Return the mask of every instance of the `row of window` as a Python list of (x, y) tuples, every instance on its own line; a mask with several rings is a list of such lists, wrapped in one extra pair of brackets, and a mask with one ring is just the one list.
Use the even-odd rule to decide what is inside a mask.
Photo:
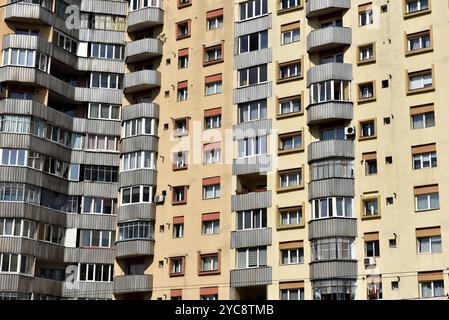
[(41, 223), (34, 221), (22, 219), (6, 218), (0, 218), (0, 236), (22, 237), (62, 245), (64, 244), (65, 229), (62, 227), (54, 225)]

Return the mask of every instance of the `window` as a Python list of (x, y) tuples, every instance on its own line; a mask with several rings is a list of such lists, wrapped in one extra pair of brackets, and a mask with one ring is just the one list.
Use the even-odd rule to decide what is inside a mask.
[(267, 137), (265, 136), (256, 136), (258, 137), (247, 138), (239, 140), (238, 139), (239, 158), (254, 156), (264, 154), (268, 153), (267, 152)]
[(219, 255), (217, 254), (209, 254), (207, 255), (200, 255), (200, 267), (199, 274), (208, 273), (215, 273), (219, 272)]
[(220, 181), (220, 177), (216, 177), (212, 178), (207, 178), (203, 179), (203, 199), (208, 199), (219, 198), (220, 196), (221, 190)]
[(81, 229), (79, 235), (79, 247), (112, 247), (115, 240), (115, 231), (88, 230)]
[(379, 198), (370, 198), (368, 199), (362, 199), (362, 203), (363, 215), (365, 217), (380, 216), (379, 203), (380, 203)]
[(359, 52), (358, 61), (359, 64), (362, 63), (372, 62), (375, 61), (375, 46), (373, 43), (371, 44), (360, 46), (358, 48)]
[(377, 173), (377, 154), (376, 152), (372, 152), (370, 153), (364, 153), (362, 156), (363, 161), (364, 159), (365, 165), (365, 175), (376, 175)]
[(336, 63), (343, 63), (344, 61), (344, 56), (343, 52), (338, 51), (336, 52), (330, 52), (332, 53), (325, 52), (322, 54), (320, 54), (320, 57), (319, 64)]
[(332, 178), (354, 178), (354, 160), (348, 160), (333, 159), (329, 160), (314, 161), (310, 165), (310, 180), (318, 180)]
[(87, 264), (81, 263), (83, 264), (79, 264), (79, 281), (98, 282), (113, 282), (113, 265), (105, 264)]
[(202, 217), (202, 233), (203, 235), (207, 235), (218, 234), (220, 226), (219, 213), (212, 213), (210, 214), (203, 214)]
[(353, 208), (352, 203), (353, 199), (349, 197), (332, 197), (326, 198), (316, 199), (312, 201), (312, 210), (314, 219), (318, 219), (334, 217), (353, 217)]
[(411, 115), (412, 127), (413, 130), (427, 128), (434, 127), (435, 125), (435, 116), (434, 111), (429, 111), (431, 112), (420, 113)]
[(383, 295), (382, 294), (382, 277), (380, 276), (368, 276), (366, 282), (367, 280), (367, 299), (370, 300), (378, 300), (382, 299)]
[[(3, 64), (4, 66), (8, 65), (28, 67), (35, 67), (35, 64), (37, 51), (34, 50), (24, 49), (9, 48), (3, 50)], [(46, 71), (46, 66), (45, 69)]]
[(13, 166), (25, 166), (25, 160), (27, 157), (27, 151), (23, 149), (0, 149), (1, 159), (1, 163), (2, 165)]
[(182, 81), (184, 82), (178, 82), (177, 99), (177, 101), (186, 101), (188, 97), (188, 82), (186, 81)]
[(284, 63), (279, 65), (279, 71), (278, 80), (285, 80), (302, 76), (301, 67), (301, 61), (294, 61), (296, 62), (292, 62)]
[(121, 191), (121, 197), (122, 205), (137, 203), (152, 203), (153, 200), (154, 190), (152, 186), (146, 186), (140, 185), (142, 186), (137, 186), (122, 188)]
[(221, 142), (219, 142), (215, 143), (205, 144), (203, 147), (203, 157), (204, 155), (203, 163), (206, 164), (211, 164), (220, 163), (221, 159)]
[(303, 216), (302, 211), (302, 207), (293, 207), (289, 208), (279, 208), (279, 226), (282, 227), (292, 227), (302, 225), (304, 224)]
[(104, 166), (85, 165), (84, 170), (84, 181), (101, 182), (118, 182), (118, 167)]
[(237, 249), (237, 269), (248, 268), (252, 268), (259, 267), (267, 265), (267, 251), (266, 247), (253, 247), (249, 248), (241, 248)]
[(183, 238), (184, 236), (184, 217), (175, 217), (173, 223), (173, 238)]
[(102, 43), (91, 43), (90, 48), (90, 57), (95, 58), (107, 59), (122, 60), (123, 58), (123, 50), (121, 45)]
[(106, 30), (125, 32), (126, 30), (126, 24), (125, 17), (123, 16), (114, 15), (97, 13), (88, 12), (84, 12), (80, 14), (80, 27), (85, 29)]
[(189, 48), (184, 48), (186, 49), (180, 49), (178, 53), (178, 68), (181, 69), (188, 68), (189, 63)]
[(268, 48), (268, 31), (266, 30), (264, 31), (258, 32), (245, 35), (239, 37), (238, 40), (238, 49), (239, 47), (238, 53), (240, 54), (248, 52), (251, 52)]
[(324, 238), (311, 241), (311, 257), (312, 261), (346, 260), (355, 259), (355, 242), (353, 238), (339, 237), (331, 237), (327, 238)]
[(173, 153), (173, 170), (176, 170), (187, 169), (188, 165), (187, 163), (188, 157), (188, 153), (186, 152), (177, 152)]
[(267, 66), (265, 63), (264, 65), (256, 66), (248, 68), (238, 70), (239, 86), (239, 87), (243, 87), (262, 83), (266, 82), (268, 80), (267, 75)]
[(283, 45), (291, 43), (300, 41), (300, 21), (284, 25), (281, 26), (281, 44)]
[(116, 200), (114, 199), (106, 198), (90, 197), (84, 196), (82, 199), (83, 204), (82, 207), (83, 208), (82, 213), (87, 214), (116, 214)]
[(278, 191), (286, 190), (294, 188), (294, 189), (301, 188), (303, 187), (302, 170), (303, 169), (294, 169), (296, 170), (281, 171), (280, 170), (278, 174), (279, 180)]
[(288, 115), (302, 112), (302, 105), (301, 96), (292, 96), (294, 97), (283, 98), (279, 100), (279, 111), (278, 116)]
[(120, 75), (116, 74), (104, 73), (92, 72), (90, 76), (90, 88), (112, 89), (120, 89), (121, 87), (121, 79)]
[[(278, 10), (284, 10), (293, 9), (296, 7), (301, 7), (302, 5), (301, 0), (281, 0), (279, 1), (280, 5), (280, 9)], [(297, 299), (292, 299), (295, 300)]]
[(281, 265), (297, 264), (301, 264), (304, 263), (304, 251), (303, 244), (302, 240), (297, 242), (291, 242), (281, 243), (279, 244), (280, 248), (281, 261)]
[(178, 2), (178, 8), (182, 8), (188, 6), (192, 4), (192, 0), (177, 0)]
[(89, 118), (94, 119), (115, 120), (119, 120), (120, 118), (120, 106), (118, 105), (103, 104), (97, 103), (89, 103)]
[(254, 101), (246, 103), (240, 104), (238, 105), (239, 119), (239, 123), (240, 123), (262, 119), (266, 119), (267, 117), (267, 100), (256, 100), (258, 101)]
[(134, 11), (140, 9), (150, 7), (154, 7), (158, 8), (162, 5), (161, 4), (162, 1), (158, 0), (134, 0), (130, 1), (130, 11)]
[(359, 26), (363, 26), (373, 24), (373, 14), (372, 5), (370, 2), (369, 4), (361, 5), (360, 5), (358, 9), (359, 13)]
[(417, 170), (425, 168), (430, 168), (437, 167), (437, 159), (436, 144), (429, 144), (431, 145), (416, 146), (412, 148), (412, 155), (413, 169)]
[(176, 24), (177, 35), (176, 38), (177, 40), (185, 38), (190, 37), (190, 27), (191, 21), (189, 20), (185, 21), (179, 22)]
[(119, 240), (128, 240), (141, 239), (154, 240), (154, 223), (147, 221), (133, 221), (131, 222), (127, 222), (118, 224), (119, 232)]
[(204, 123), (206, 124), (204, 126), (205, 130), (210, 129), (220, 128), (221, 126), (221, 114), (217, 115), (216, 115), (205, 117)]
[(224, 22), (223, 15), (224, 11), (223, 9), (220, 9), (216, 10), (210, 11), (206, 13), (207, 25), (207, 30), (212, 30), (217, 29), (223, 27)]
[(22, 237), (31, 239), (35, 239), (36, 227), (36, 222), (27, 220), (20, 219), (6, 218), (0, 218), (0, 236), (9, 236)]
[(180, 204), (186, 204), (187, 202), (187, 187), (185, 186), (180, 186), (176, 187), (173, 187), (173, 194), (172, 203), (173, 205)]
[(188, 118), (182, 118), (180, 119), (175, 119), (173, 120), (174, 130), (174, 136), (180, 136), (187, 135), (188, 133)]
[(249, 210), (237, 212), (237, 231), (246, 230), (259, 229), (267, 227), (267, 211), (264, 207), (263, 209), (259, 209)]
[(126, 153), (122, 155), (122, 171), (127, 171), (139, 169), (149, 169), (156, 170), (156, 153), (149, 151), (137, 151), (139, 152)]
[(216, 80), (218, 81), (206, 82), (205, 85), (205, 96), (210, 95), (222, 93), (222, 80)]
[(442, 253), (442, 246), (441, 231), (439, 227), (438, 228), (418, 229), (416, 231), (418, 251), (418, 254), (429, 253)]
[(433, 89), (434, 84), (433, 83), (432, 74), (432, 70), (430, 69), (431, 70), (427, 70), (419, 72), (408, 73), (408, 92), (411, 93), (416, 90), (420, 91), (424, 89)]
[(421, 11), (430, 10), (429, 0), (405, 0), (406, 4), (406, 14), (410, 14), (419, 12)]
[(40, 200), (40, 189), (34, 186), (25, 184), (9, 183), (0, 183), (0, 201), (22, 201), (37, 204), (39, 204)]
[(55, 44), (61, 48), (75, 55), (77, 54), (78, 44), (78, 42), (74, 39), (66, 35), (56, 31), (55, 30), (53, 40), (54, 38), (54, 44)]
[(209, 300), (218, 300), (218, 294), (203, 294), (205, 295), (200, 295), (200, 300), (208, 301)]
[(428, 298), (444, 296), (444, 282), (443, 280), (440, 280), (436, 281), (430, 281), (424, 282), (424, 281), (419, 283), (420, 287), (420, 294), (421, 298)]
[(365, 241), (365, 256), (368, 257), (379, 257), (380, 255), (380, 251), (379, 240), (372, 240), (368, 241)]
[(360, 122), (360, 132), (359, 139), (363, 139), (374, 138), (377, 136), (376, 131), (376, 121), (374, 120), (368, 120)]
[(154, 118), (138, 118), (135, 119), (124, 121), (123, 126), (124, 130), (123, 134), (125, 138), (140, 135), (150, 134), (151, 135), (157, 135), (158, 120)]
[(278, 150), (278, 151), (283, 152), (297, 151), (301, 149), (303, 145), (302, 140), (302, 132), (297, 132), (293, 133), (283, 134), (279, 135)]
[(414, 188), (415, 200), (415, 211), (421, 211), (434, 210), (439, 209), (439, 201), (438, 184), (433, 186), (428, 186), (416, 187)]
[(426, 49), (431, 49), (431, 34), (430, 30), (422, 32), (407, 35), (407, 54), (419, 52), (426, 51)]
[(310, 103), (312, 104), (325, 102), (332, 101), (350, 101), (351, 97), (350, 92), (350, 82), (342, 80), (330, 80), (322, 82), (315, 83), (310, 86)]
[(268, 0), (250, 0), (252, 1), (247, 1), (239, 4), (240, 14), (240, 21), (241, 21), (265, 15), (268, 13), (268, 6), (267, 4)]
[(34, 271), (35, 258), (31, 256), (21, 254), (5, 253), (0, 253), (0, 273), (19, 273), (28, 275), (32, 275)]
[(370, 101), (374, 100), (376, 97), (375, 87), (375, 83), (374, 81), (372, 82), (361, 84), (359, 84), (359, 103), (361, 102)]
[(208, 48), (204, 48), (204, 56), (203, 65), (208, 65), (219, 62), (223, 61), (223, 59), (222, 52), (223, 48), (222, 44), (217, 46), (209, 47)]
[(185, 257), (172, 257), (174, 258), (170, 258), (170, 276), (180, 276), (184, 275), (184, 270), (185, 266), (184, 265)]
[[(293, 289), (281, 289), (280, 292), (280, 299), (283, 300), (304, 300), (304, 288), (295, 288)], [(282, 283), (279, 285), (282, 286)], [(302, 286), (304, 285), (302, 282)]]

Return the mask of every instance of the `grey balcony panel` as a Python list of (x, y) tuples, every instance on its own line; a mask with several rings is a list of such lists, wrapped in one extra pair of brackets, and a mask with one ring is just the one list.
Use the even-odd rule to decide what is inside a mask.
[(136, 104), (122, 107), (122, 121), (125, 121), (140, 118), (146, 117), (159, 119), (160, 110), (160, 106), (158, 104), (152, 103), (138, 103), (140, 104)]
[(149, 256), (154, 255), (154, 240), (131, 240), (129, 241), (118, 241), (116, 244), (117, 251), (116, 252), (116, 258), (124, 258), (142, 256)]
[(38, 36), (14, 34), (10, 34), (3, 36), (3, 49), (9, 48), (13, 48), (28, 49), (37, 50), (50, 56), (52, 46), (47, 40)]
[(263, 119), (259, 120), (241, 123), (233, 126), (233, 130), (234, 140), (240, 140), (247, 137), (252, 137), (271, 134), (272, 126), (272, 119)]
[(272, 15), (270, 12), (270, 14), (257, 18), (245, 21), (235, 23), (235, 36), (237, 39), (237, 37), (270, 29), (272, 28)]
[(46, 242), (17, 237), (0, 237), (0, 251), (3, 252), (22, 254), (33, 256), (39, 260), (57, 262), (62, 260), (64, 253), (64, 246), (50, 243)]
[(65, 227), (66, 225), (66, 213), (58, 211), (23, 202), (0, 202), (0, 218), (11, 218), (26, 219), (54, 225)]
[(82, 28), (79, 29), (78, 40), (84, 42), (96, 42), (103, 43), (120, 44), (124, 44), (125, 40), (125, 32), (114, 31), (108, 30), (104, 30), (86, 29)]
[(353, 70), (351, 64), (342, 63), (338, 63), (334, 62), (335, 63), (329, 63), (320, 65), (310, 68), (307, 72), (307, 86), (309, 87), (311, 84), (324, 81), (337, 79), (338, 80), (346, 80), (351, 81), (353, 78)]
[(309, 53), (317, 52), (323, 50), (330, 50), (341, 46), (348, 45), (352, 44), (352, 32), (351, 28), (343, 27), (329, 27), (321, 29), (313, 30), (307, 37), (307, 49)]
[(0, 166), (0, 176), (3, 182), (21, 183), (25, 183), (44, 188), (53, 191), (61, 193), (66, 193), (68, 189), (69, 183), (68, 181), (58, 177), (54, 176), (26, 167)]
[(101, 299), (113, 299), (113, 292), (112, 294), (113, 287), (113, 282), (74, 282), (74, 287), (70, 287), (63, 284), (62, 291), (62, 296), (66, 298), (78, 298)]
[(136, 170), (121, 172), (119, 178), (119, 184), (120, 188), (136, 185), (157, 185), (157, 171), (149, 169), (139, 169), (141, 170)]
[(320, 141), (312, 143), (308, 147), (308, 161), (309, 163), (316, 160), (331, 158), (355, 158), (354, 147), (354, 141), (348, 140), (327, 140), (325, 141)]
[(80, 6), (80, 10), (82, 11), (99, 13), (116, 15), (125, 16), (127, 15), (128, 8), (128, 4), (126, 2), (122, 1), (98, 0), (82, 0)]
[(160, 72), (152, 70), (143, 70), (139, 71), (133, 72), (125, 74), (124, 80), (124, 84), (125, 92), (129, 93), (158, 87), (161, 85), (161, 76)]
[(110, 59), (90, 58), (78, 57), (76, 65), (74, 66), (77, 70), (86, 71), (104, 72), (113, 73), (124, 73), (124, 64), (122, 60)]
[(89, 102), (99, 102), (115, 104), (122, 104), (122, 98), (123, 94), (122, 90), (108, 89), (100, 89), (75, 87), (75, 93), (74, 98), (76, 101)]
[(230, 275), (230, 285), (235, 288), (242, 287), (268, 285), (272, 283), (272, 267), (259, 267), (257, 268), (241, 269), (231, 270)]
[(36, 4), (26, 3), (17, 3), (6, 6), (5, 21), (14, 21), (30, 23), (40, 23), (50, 25), (52, 25), (54, 20), (52, 13), (48, 9)]
[(157, 56), (162, 55), (163, 49), (162, 41), (158, 39), (148, 38), (134, 41), (128, 43), (126, 47), (125, 52), (126, 61), (129, 63), (151, 58)]
[(264, 83), (235, 89), (234, 92), (233, 103), (238, 104), (247, 102), (257, 100), (268, 98), (272, 96), (272, 82), (267, 82), (269, 83)]
[(150, 151), (158, 151), (158, 142), (159, 140), (157, 136), (144, 135), (133, 137), (121, 139), (120, 149), (121, 153), (128, 153), (132, 152), (145, 150)]
[(318, 17), (316, 16), (324, 15), (338, 11), (352, 8), (351, 7), (351, 0), (308, 0), (306, 4), (306, 16), (309, 18)]
[(329, 122), (339, 120), (353, 120), (353, 104), (350, 102), (328, 102), (325, 103), (310, 105), (307, 108), (307, 115), (308, 125), (315, 125)]
[(119, 154), (116, 151), (115, 153), (109, 152), (99, 152), (91, 151), (93, 152), (78, 150), (72, 150), (71, 157), (71, 162), (74, 163), (94, 165), (117, 166), (121, 165), (120, 164)]
[(309, 221), (309, 240), (321, 238), (334, 237), (357, 237), (357, 219), (353, 218), (342, 218), (334, 217), (336, 218), (321, 219), (313, 220)]
[(153, 283), (153, 275), (126, 275), (124, 276), (119, 276), (115, 277), (114, 282), (114, 294), (122, 294), (140, 292), (148, 292), (152, 291)]
[(235, 231), (231, 232), (231, 249), (240, 248), (250, 247), (265, 246), (272, 244), (272, 228), (264, 228), (262, 229), (245, 230), (239, 231)]
[(66, 221), (67, 228), (87, 229), (98, 230), (108, 230), (115, 231), (116, 227), (117, 219), (116, 215), (104, 214), (67, 214)]
[(163, 24), (164, 20), (164, 12), (161, 8), (155, 7), (148, 7), (137, 10), (129, 12), (128, 17), (128, 32), (133, 32), (144, 29), (147, 29), (154, 26)]
[(121, 125), (120, 121), (115, 121), (101, 120), (78, 118), (73, 118), (73, 131), (78, 132), (89, 133), (93, 134), (114, 135), (120, 135), (121, 129)]
[(257, 192), (253, 192), (245, 194), (237, 195), (232, 195), (231, 201), (231, 211), (236, 212), (234, 211), (239, 211), (255, 209), (262, 208), (268, 208), (272, 206), (272, 193), (270, 189), (269, 191)]
[(115, 248), (111, 249), (112, 248), (70, 248), (66, 247), (64, 251), (64, 262), (75, 263), (79, 262), (80, 263), (86, 263), (109, 264), (113, 264), (115, 260), (115, 255), (116, 251)]
[(53, 123), (57, 123), (58, 125), (70, 130), (72, 129), (73, 118), (62, 113), (45, 105), (31, 100), (11, 99), (7, 98), (0, 101), (0, 114), (18, 114), (35, 116)]
[(234, 159), (233, 161), (232, 172), (233, 175), (242, 175), (255, 173), (270, 172), (272, 169), (272, 156), (264, 154), (264, 155)]
[(357, 279), (357, 261), (337, 261), (332, 261), (314, 262), (310, 263), (310, 278), (313, 280), (338, 279)]
[(311, 181), (308, 186), (309, 200), (321, 198), (338, 196), (345, 197), (354, 197), (355, 194), (354, 179), (340, 178), (330, 178), (321, 180)]
[(234, 69), (236, 70), (250, 67), (263, 64), (272, 63), (272, 48), (266, 48), (260, 50), (239, 54), (234, 57)]
[(154, 204), (146, 203), (139, 203), (136, 204), (121, 206), (118, 209), (118, 222), (123, 222), (133, 220), (156, 220), (156, 207)]
[(63, 282), (54, 280), (27, 276), (15, 274), (0, 274), (0, 291), (13, 292), (23, 292), (44, 294), (54, 296), (60, 296), (62, 290)]
[(68, 193), (71, 195), (81, 195), (93, 197), (116, 198), (118, 190), (118, 183), (89, 182), (83, 181), (85, 182), (69, 182), (69, 188)]

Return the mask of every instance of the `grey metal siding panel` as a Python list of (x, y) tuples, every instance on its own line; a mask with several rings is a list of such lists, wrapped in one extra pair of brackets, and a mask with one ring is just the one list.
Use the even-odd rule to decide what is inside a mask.
[(162, 41), (158, 39), (148, 38), (137, 40), (128, 43), (125, 50), (125, 57), (128, 58), (139, 55), (144, 54), (148, 54), (152, 56), (155, 55), (162, 55), (163, 49)]
[(118, 183), (113, 183), (91, 182), (70, 182), (69, 185), (68, 193), (72, 195), (81, 195), (95, 197), (114, 198), (117, 196), (118, 188)]
[(74, 87), (74, 100), (78, 101), (87, 102), (101, 102), (121, 105), (122, 102), (123, 92), (122, 90), (108, 89), (86, 88), (78, 87)]
[(115, 277), (114, 282), (114, 294), (120, 294), (136, 292), (147, 292), (152, 291), (153, 283), (153, 275), (127, 275), (125, 276), (119, 276)]
[(126, 138), (121, 140), (120, 149), (121, 153), (127, 153), (144, 150), (149, 151), (153, 151), (158, 152), (158, 142), (159, 138), (155, 136), (143, 135), (134, 137)]
[(232, 195), (231, 200), (231, 209), (234, 213), (234, 211), (239, 211), (255, 209), (262, 208), (268, 208), (272, 206), (272, 193), (270, 189), (269, 191), (259, 192), (252, 192), (247, 194), (239, 195)]
[(78, 40), (85, 42), (104, 42), (116, 44), (125, 44), (125, 34), (124, 32), (105, 30), (83, 29), (79, 29)]
[(45, 39), (38, 36), (30, 35), (10, 34), (4, 36), (2, 41), (3, 45), (3, 49), (10, 48), (15, 48), (30, 49), (37, 50), (50, 56), (52, 45)]
[(62, 212), (22, 202), (0, 202), (0, 218), (18, 218), (32, 220), (64, 227), (66, 226), (66, 214)]
[(151, 26), (163, 24), (164, 20), (164, 11), (160, 8), (150, 7), (145, 8), (129, 12), (128, 17), (128, 32), (133, 32), (139, 30), (143, 28), (147, 28)]
[(264, 229), (245, 230), (239, 231), (235, 231), (231, 232), (231, 249), (240, 248), (262, 246), (272, 245), (272, 228), (262, 228)]
[(152, 70), (140, 70), (142, 71), (137, 71), (125, 74), (124, 81), (124, 88), (128, 91), (136, 87), (145, 85), (153, 87), (154, 86), (161, 86), (161, 76), (160, 72)]
[(232, 173), (234, 175), (241, 175), (255, 173), (266, 172), (270, 172), (272, 169), (272, 155), (257, 155), (259, 156), (241, 158), (233, 160)]
[(124, 73), (124, 62), (121, 60), (104, 59), (96, 58), (90, 58), (78, 57), (77, 62), (75, 66), (76, 69), (83, 71), (109, 72), (110, 73)]
[(74, 282), (79, 287), (69, 288), (64, 285), (62, 289), (62, 296), (66, 298), (80, 298), (103, 299), (112, 299), (113, 287), (113, 282)]
[(315, 66), (311, 68), (307, 71), (307, 86), (309, 87), (311, 84), (328, 80), (334, 80), (334, 79), (351, 81), (353, 78), (353, 73), (352, 64), (339, 63), (333, 62), (335, 63), (329, 63)]
[(67, 228), (87, 229), (98, 230), (108, 230), (115, 231), (116, 229), (117, 218), (115, 215), (97, 214), (67, 214), (66, 221)]
[(309, 200), (321, 198), (338, 196), (345, 197), (354, 197), (355, 194), (354, 179), (340, 178), (328, 178), (330, 179), (318, 180), (309, 182), (308, 188), (309, 196)]
[(85, 263), (111, 264), (113, 264), (115, 260), (115, 255), (116, 249), (106, 248), (70, 248), (66, 247), (64, 251), (64, 262)]
[(237, 37), (248, 34), (255, 33), (261, 31), (267, 30), (272, 28), (272, 15), (270, 12), (270, 14), (257, 18), (246, 21), (238, 22), (235, 23), (235, 37)]
[(0, 274), (0, 291), (13, 292), (22, 292), (31, 293), (29, 292), (44, 294), (54, 296), (60, 296), (62, 288), (63, 282), (47, 279), (35, 277), (31, 277), (22, 275), (14, 274)]
[(119, 211), (118, 216), (118, 223), (133, 220), (156, 220), (156, 207), (154, 204), (140, 203), (138, 204), (134, 204), (130, 205), (120, 206), (118, 210)]
[(132, 120), (133, 119), (146, 117), (159, 119), (160, 107), (158, 104), (152, 103), (138, 103), (140, 104), (135, 104), (127, 106), (122, 107), (122, 121)]
[(321, 262), (314, 262), (310, 264), (310, 277), (312, 280), (331, 279), (357, 279), (357, 261), (325, 261)]
[(141, 169), (139, 170), (135, 170), (123, 172), (120, 173), (119, 184), (120, 188), (136, 185), (157, 185), (157, 171), (148, 169)]
[(272, 283), (272, 267), (258, 267), (260, 268), (241, 269), (231, 270), (230, 277), (230, 283), (231, 287), (245, 287), (252, 286), (267, 285)]
[(352, 32), (351, 28), (345, 27), (329, 27), (311, 31), (307, 37), (307, 50), (310, 52), (315, 52), (319, 50), (330, 49), (334, 46), (349, 45), (352, 43)]
[(154, 240), (131, 240), (129, 241), (120, 241), (116, 243), (117, 252), (116, 253), (117, 258), (131, 257), (140, 256), (148, 256), (154, 254)]
[(73, 150), (71, 154), (71, 162), (74, 163), (86, 164), (95, 165), (118, 166), (120, 165), (120, 161), (118, 153), (102, 152), (92, 152), (77, 150)]
[(272, 48), (266, 48), (260, 50), (239, 54), (234, 57), (234, 69), (236, 70), (250, 67), (263, 64), (272, 63)]
[(234, 104), (238, 104), (268, 98), (272, 96), (272, 81), (267, 83), (259, 84), (241, 88), (234, 89), (234, 93), (233, 102)]
[(121, 123), (118, 121), (99, 120), (79, 118), (73, 118), (73, 132), (79, 132), (95, 134), (112, 135), (118, 136), (121, 132)]
[(241, 123), (233, 126), (233, 130), (234, 140), (239, 140), (247, 137), (251, 137), (267, 135), (271, 133), (272, 127), (272, 119), (263, 119), (261, 120), (253, 121)]
[(308, 147), (308, 162), (311, 162), (317, 160), (335, 157), (353, 158), (355, 157), (354, 148), (354, 141), (348, 140), (328, 140), (326, 141), (320, 141), (312, 143)]
[(104, 14), (109, 14), (125, 16), (127, 15), (128, 7), (128, 3), (121, 1), (99, 0), (82, 0), (80, 6), (81, 11), (101, 13)]
[(29, 255), (35, 257), (39, 260), (56, 262), (62, 260), (64, 252), (64, 246), (59, 245), (46, 242), (16, 237), (0, 237), (0, 251), (5, 252)]
[(308, 125), (313, 125), (329, 121), (340, 120), (340, 119), (347, 120), (352, 120), (353, 116), (353, 106), (352, 102), (330, 102), (326, 103), (309, 105), (307, 109), (307, 117)]
[(306, 3), (306, 14), (309, 18), (318, 16), (318, 15), (332, 12), (336, 10), (347, 9), (351, 9), (351, 0), (308, 0)]
[(13, 20), (15, 19), (20, 20), (24, 19), (37, 20), (49, 25), (53, 25), (53, 16), (51, 12), (45, 8), (44, 8), (39, 5), (32, 4), (26, 3), (16, 3), (6, 7), (5, 20)]
[(353, 218), (331, 218), (327, 219), (310, 220), (309, 224), (309, 240), (321, 238), (334, 237), (357, 237), (357, 219)]

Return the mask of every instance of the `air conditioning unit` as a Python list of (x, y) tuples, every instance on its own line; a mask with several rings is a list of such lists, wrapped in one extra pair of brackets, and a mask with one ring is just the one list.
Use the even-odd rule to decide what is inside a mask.
[(365, 257), (364, 260), (364, 264), (365, 266), (369, 266), (376, 265), (376, 261), (374, 257)]
[(165, 196), (161, 195), (158, 195), (154, 197), (154, 203), (158, 204), (159, 203), (164, 203), (165, 201)]
[(355, 127), (351, 126), (353, 127), (346, 127), (345, 130), (345, 136), (347, 137), (351, 137), (355, 135)]

